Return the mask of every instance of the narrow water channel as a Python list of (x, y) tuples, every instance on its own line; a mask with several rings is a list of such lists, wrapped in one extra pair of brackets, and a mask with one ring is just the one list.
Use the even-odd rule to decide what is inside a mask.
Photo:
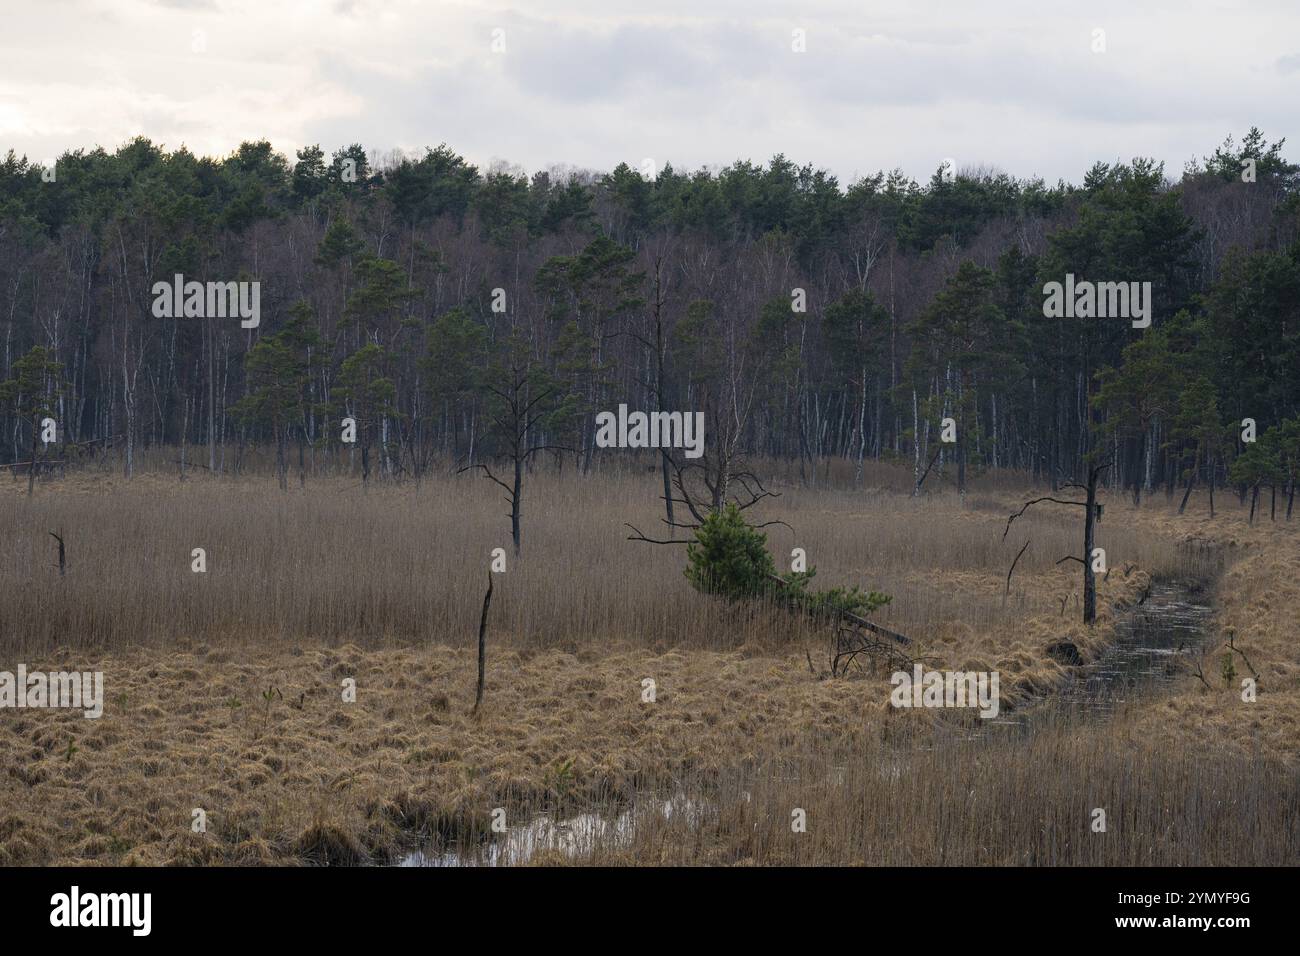
[[(1159, 692), (1177, 673), (1179, 656), (1198, 649), (1205, 640), (1213, 610), (1198, 585), (1168, 581), (1154, 583), (1144, 601), (1123, 614), (1116, 623), (1116, 638), (1097, 661), (1075, 667), (1072, 680), (1042, 701), (989, 721), (986, 730), (1033, 733), (1042, 717), (1075, 721), (1109, 719), (1117, 708), (1141, 696)], [(466, 846), (428, 847), (409, 854), (401, 862), (401, 866), (508, 866), (525, 864), (542, 852), (557, 852), (568, 857), (580, 858), (598, 847), (613, 848), (632, 842), (638, 825), (654, 814), (665, 820), (685, 819), (690, 826), (711, 809), (705, 803), (682, 794), (666, 797), (648, 794), (615, 816), (584, 812), (561, 820), (543, 812), (487, 842)]]
[(1116, 622), (1116, 639), (1096, 662), (1081, 666), (1075, 678), (1059, 695), (1065, 702), (1077, 703), (1089, 716), (1108, 716), (1117, 707), (1139, 695), (1144, 696), (1170, 682), (1177, 670), (1178, 656), (1198, 649), (1205, 638), (1213, 609), (1185, 585), (1171, 582), (1156, 582), (1142, 605), (1133, 608)]
[(1042, 720), (1062, 721), (1105, 720), (1127, 703), (1159, 693), (1178, 674), (1180, 658), (1198, 650), (1207, 638), (1208, 626), (1214, 612), (1200, 585), (1174, 581), (1156, 581), (1143, 602), (1125, 611), (1115, 623), (1115, 638), (1097, 660), (1073, 667), (1071, 679), (1041, 699), (987, 722), (986, 731), (1010, 726), (1031, 733)]

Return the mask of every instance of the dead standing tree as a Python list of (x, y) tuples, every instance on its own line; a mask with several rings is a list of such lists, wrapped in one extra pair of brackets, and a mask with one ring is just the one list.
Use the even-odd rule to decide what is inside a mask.
[(1084, 578), (1083, 622), (1090, 626), (1094, 623), (1096, 615), (1096, 589), (1092, 558), (1095, 541), (1095, 523), (1101, 518), (1102, 507), (1097, 501), (1097, 489), (1101, 476), (1113, 463), (1112, 458), (1100, 463), (1088, 465), (1086, 485), (1073, 482), (1063, 483), (1062, 489), (1074, 488), (1085, 492), (1085, 501), (1066, 500), (1050, 496), (1039, 497), (1024, 503), (1019, 510), (1009, 516), (1003, 537), (1005, 541), (1014, 521), (1025, 514), (1032, 505), (1045, 503), (1084, 508), (1083, 556), (1068, 555), (1058, 560), (1057, 564), (1072, 560), (1081, 563)]
[(488, 411), (497, 436), (504, 444), (504, 456), (512, 470), (512, 480), (508, 483), (497, 476), (486, 463), (479, 462), (461, 467), (457, 473), (476, 468), (506, 492), (506, 500), (509, 504), (514, 553), (519, 556), (521, 548), (522, 491), (525, 468), (532, 456), (544, 450), (573, 450), (565, 446), (533, 441), (532, 437), (545, 419), (562, 414), (548, 405), (558, 390), (553, 384), (542, 380), (538, 371), (521, 354), (515, 342), (508, 372), (500, 376), (506, 382), (500, 387), (488, 384), (484, 389), (493, 398), (495, 407)]
[(475, 701), (471, 714), (476, 716), (482, 703), (485, 686), (485, 657), (486, 635), (488, 615), (493, 589), (493, 574), (489, 570), (488, 579), (489, 583), (484, 597), (478, 634), (477, 657), (477, 679)]
[[(655, 376), (652, 389), (657, 411), (666, 412), (666, 398), (669, 386), (666, 368), (667, 341), (665, 333), (664, 310), (669, 298), (664, 286), (664, 255), (655, 254), (653, 268), (653, 297), (651, 301), (651, 313), (653, 321), (653, 343), (647, 338), (641, 338), (643, 346), (653, 350)], [(661, 471), (667, 522), (671, 525), (675, 522), (674, 504), (670, 473), (672, 466), (671, 458), (667, 449), (661, 449)]]
[[(814, 592), (807, 587), (816, 570), (778, 575), (761, 529), (775, 525), (790, 526), (779, 520), (750, 525), (742, 514), (768, 498), (777, 497), (747, 465), (740, 450), (756, 406), (758, 390), (783, 365), (780, 338), (791, 313), (789, 304), (778, 297), (760, 308), (758, 325), (746, 327), (743, 309), (732, 308), (715, 315), (715, 304), (704, 299), (693, 302), (676, 330), (677, 361), (690, 394), (702, 411), (705, 425), (698, 457), (665, 453), (663, 459), (672, 471), (671, 489), (665, 489), (665, 505), (682, 504), (691, 520), (678, 520), (671, 515), (660, 519), (669, 529), (670, 539), (652, 539), (630, 524), (628, 540), (657, 544), (688, 545), (687, 576), (698, 591), (740, 600), (762, 600), (834, 625), (830, 667), (834, 675), (862, 655), (891, 658), (902, 656), (896, 647), (910, 644), (909, 638), (873, 623), (864, 616), (888, 602), (889, 596), (846, 587)], [(690, 541), (676, 538), (677, 528), (694, 532)]]
[[(671, 490), (666, 490), (667, 501), (685, 506), (692, 520), (679, 522), (674, 518), (660, 518), (661, 523), (670, 528), (671, 540), (650, 539), (632, 524), (626, 524), (634, 533), (627, 539), (658, 544), (689, 544), (690, 540), (674, 538), (676, 529), (696, 531), (703, 525), (709, 515), (719, 512), (729, 504), (743, 513), (765, 499), (779, 497), (779, 493), (768, 490), (757, 474), (747, 468), (742, 460), (724, 456), (719, 458), (707, 453), (698, 459), (681, 459), (665, 451), (664, 457), (671, 470)], [(759, 529), (778, 525), (790, 528), (786, 522), (775, 520), (752, 525)]]
[[(671, 347), (666, 349), (662, 323), (663, 305), (667, 300), (661, 286), (662, 262), (655, 261), (655, 294), (651, 304), (656, 324), (655, 341), (643, 340), (659, 355), (672, 354), (675, 383), (703, 420), (696, 457), (688, 457), (685, 449), (660, 454), (665, 473), (664, 502), (670, 528), (696, 528), (708, 513), (720, 510), (732, 499), (743, 511), (769, 495), (756, 475), (746, 467), (741, 454), (761, 392), (779, 371), (784, 353), (780, 343), (783, 323), (788, 323), (791, 313), (788, 301), (773, 298), (760, 308), (747, 287), (732, 289), (723, 305), (708, 299), (693, 299), (673, 330)], [(662, 370), (655, 384), (656, 406), (662, 411), (667, 406), (668, 386)], [(679, 522), (670, 508), (675, 504), (687, 506), (691, 520)]]
[[(717, 341), (704, 333), (718, 321), (713, 302), (695, 301), (677, 330), (678, 363), (685, 368), (684, 382), (697, 405), (703, 424), (698, 457), (688, 457), (683, 449), (668, 451), (666, 442), (661, 442), (666, 518), (661, 519), (675, 537), (675, 529), (698, 530), (709, 514), (720, 512), (729, 502), (744, 512), (775, 493), (768, 491), (757, 474), (749, 468), (740, 449), (754, 410), (759, 386), (769, 375), (774, 358), (770, 348), (738, 325), (738, 319), (730, 313), (722, 314), (723, 336)], [(690, 520), (677, 520), (673, 505), (685, 506)], [(657, 404), (663, 409), (662, 382)], [(782, 522), (768, 522), (757, 527), (765, 527)], [(656, 304), (660, 294), (656, 288)]]
[(66, 551), (64, 538), (59, 534), (53, 531), (48, 532), (58, 543), (58, 569), (61, 577), (66, 576)]

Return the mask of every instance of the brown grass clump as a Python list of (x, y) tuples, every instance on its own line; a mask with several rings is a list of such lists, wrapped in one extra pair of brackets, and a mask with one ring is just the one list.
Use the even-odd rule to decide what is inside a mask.
[[(336, 864), (386, 860), (417, 836), (457, 838), (487, 831), (494, 806), (518, 813), (626, 799), (646, 774), (706, 773), (813, 732), (859, 742), (878, 730), (885, 701), (881, 694), (845, 693), (848, 683), (813, 680), (802, 657), (706, 651), (655, 653), (649, 649), (498, 651), (492, 658), (483, 715), (471, 719), (475, 662), (453, 648), (363, 650), (349, 644), (339, 649), (237, 650), (213, 665), (205, 648), (163, 654), (145, 648), (85, 659), (84, 667), (104, 670), (107, 705), (98, 721), (61, 711), (9, 711), (0, 727), (1, 854), (14, 863), (100, 862), (249, 863), (296, 861)], [(357, 701), (342, 702), (342, 676), (356, 675)], [(189, 831), (194, 808), (207, 811), (207, 834)], [(644, 677), (657, 681), (656, 702), (641, 703)], [(69, 760), (61, 753), (69, 739), (78, 747)], [(278, 690), (268, 705), (262, 691)]]

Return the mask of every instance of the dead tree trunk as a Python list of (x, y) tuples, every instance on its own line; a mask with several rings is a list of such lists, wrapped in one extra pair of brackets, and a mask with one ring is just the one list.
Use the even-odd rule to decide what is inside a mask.
[(60, 576), (65, 576), (66, 572), (66, 556), (64, 539), (57, 533), (50, 531), (51, 536), (55, 538), (58, 543), (58, 565)]
[(912, 494), (913, 498), (919, 496), (924, 482), (942, 452), (942, 448), (933, 455), (925, 469), (916, 480)]
[[(662, 315), (662, 308), (666, 301), (661, 285), (662, 257), (657, 256), (655, 262), (655, 294), (653, 308), (655, 327), (656, 377), (655, 390), (657, 411), (665, 412), (667, 384), (665, 362), (665, 345)], [(671, 461), (666, 450), (661, 449), (660, 464), (664, 494), (667, 524), (671, 528), (675, 527), (674, 505), (670, 473)]]
[(1049, 495), (1027, 501), (1019, 511), (1009, 516), (1003, 539), (1005, 539), (1014, 521), (1023, 515), (1033, 505), (1043, 502), (1084, 508), (1083, 556), (1068, 555), (1057, 561), (1058, 565), (1066, 561), (1076, 561), (1083, 566), (1084, 583), (1083, 622), (1090, 627), (1096, 620), (1096, 594), (1095, 575), (1092, 565), (1092, 556), (1095, 544), (1095, 524), (1101, 512), (1101, 507), (1097, 502), (1097, 487), (1102, 474), (1113, 463), (1108, 461), (1099, 465), (1089, 466), (1086, 486), (1075, 483), (1064, 483), (1061, 488), (1073, 488), (1085, 491), (1086, 497), (1084, 501), (1058, 499)]
[(1096, 588), (1092, 557), (1095, 543), (1095, 524), (1098, 508), (1096, 499), (1097, 484), (1101, 469), (1090, 467), (1086, 495), (1084, 547), (1083, 560), (1084, 588), (1084, 596), (1083, 619), (1085, 624), (1090, 626), (1094, 623), (1096, 615)]
[(471, 714), (476, 714), (482, 702), (485, 684), (485, 662), (486, 630), (488, 614), (493, 588), (493, 573), (489, 571), (489, 585), (484, 598), (478, 635), (477, 666), (477, 680), (475, 701)]

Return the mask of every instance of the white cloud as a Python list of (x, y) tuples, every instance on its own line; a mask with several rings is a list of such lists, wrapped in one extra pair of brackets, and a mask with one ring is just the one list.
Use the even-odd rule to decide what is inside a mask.
[[(286, 153), (318, 141), (328, 150), (356, 141), (381, 152), (447, 143), (483, 165), (499, 157), (535, 170), (557, 162), (598, 169), (650, 157), (686, 168), (775, 155), (831, 168), (843, 179), (899, 165), (921, 179), (945, 157), (1076, 182), (1092, 161), (1154, 154), (1177, 172), (1184, 160), (1255, 124), (1276, 138), (1286, 131), (1300, 86), (1294, 42), (1300, 15), (1287, 4), (1095, 2), (1084, 11), (1063, 13), (1041, 2), (880, 4), (818, 0), (796, 5), (759, 0), (620, 2), (613, 0), (549, 0), (544, 15), (492, 3), (407, 0), (66, 0), (7, 12), (0, 78), (0, 145), (43, 158), (69, 148), (116, 145), (136, 134), (201, 153), (226, 154), (245, 139), (267, 138)], [(807, 32), (807, 53), (790, 51), (791, 30)], [(1106, 30), (1107, 52), (1090, 51), (1093, 28)], [(491, 51), (492, 30), (504, 30), (506, 53)]]

